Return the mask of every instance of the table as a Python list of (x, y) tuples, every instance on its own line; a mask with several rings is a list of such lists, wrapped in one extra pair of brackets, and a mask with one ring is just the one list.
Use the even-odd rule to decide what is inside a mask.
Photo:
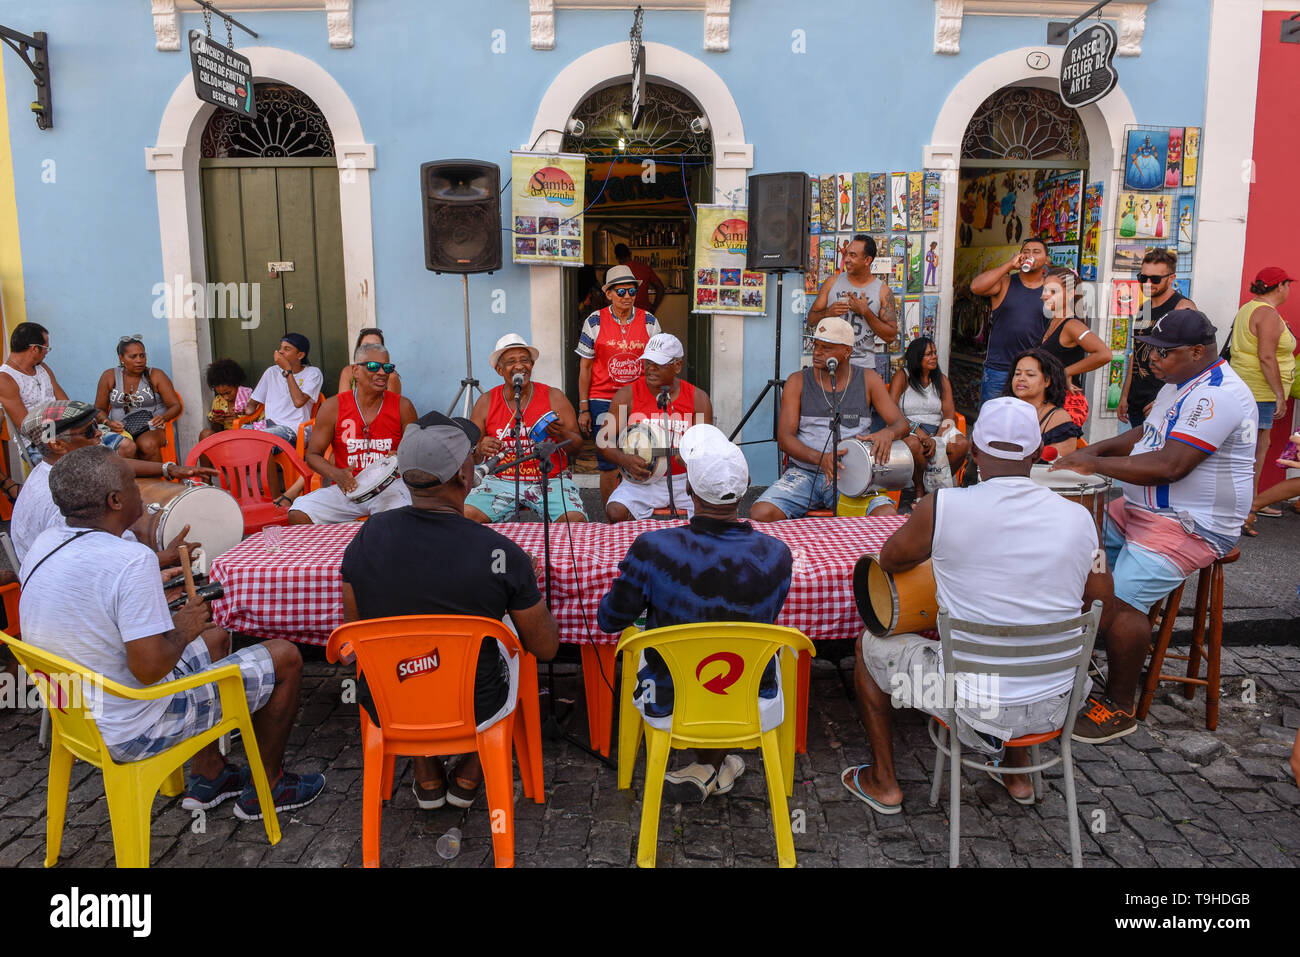
[[(263, 533), (255, 534), (216, 559), (209, 576), (224, 583), (225, 595), (212, 605), (214, 621), (222, 627), (262, 638), (279, 638), (323, 646), (343, 618), (340, 566), (344, 550), (361, 524), (284, 526), (278, 553), (268, 553)], [(795, 628), (814, 640), (855, 639), (863, 632), (852, 594), (852, 569), (861, 555), (878, 553), (885, 540), (905, 521), (905, 516), (808, 518), (758, 526), (766, 533), (785, 541), (793, 553), (793, 581), (778, 624)], [(558, 624), (562, 642), (615, 646), (619, 637), (598, 631), (595, 613), (632, 541), (643, 532), (663, 528), (673, 523), (649, 520), (617, 524), (558, 524), (551, 527), (552, 610)], [(519, 544), (533, 559), (540, 590), (545, 595), (542, 524), (538, 523), (501, 523), (492, 528)]]

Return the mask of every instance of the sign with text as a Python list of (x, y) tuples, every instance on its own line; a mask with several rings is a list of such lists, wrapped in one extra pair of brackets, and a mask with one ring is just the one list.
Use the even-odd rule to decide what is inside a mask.
[(584, 264), (583, 241), (583, 213), (585, 209), (585, 156), (578, 154), (552, 154), (528, 152), (513, 152), (512, 159), (513, 262), (520, 263), (580, 266)]
[(247, 58), (216, 42), (199, 30), (190, 30), (189, 36), (192, 70), (196, 95), (204, 101), (254, 119), (257, 115), (254, 99), (251, 63)]
[(698, 313), (724, 313), (765, 315), (766, 273), (745, 269), (748, 233), (748, 209), (725, 206), (696, 205), (695, 274), (691, 311)]
[(1112, 63), (1117, 47), (1117, 34), (1109, 24), (1097, 22), (1070, 39), (1061, 54), (1060, 95), (1066, 106), (1076, 109), (1104, 98), (1116, 85), (1119, 77)]

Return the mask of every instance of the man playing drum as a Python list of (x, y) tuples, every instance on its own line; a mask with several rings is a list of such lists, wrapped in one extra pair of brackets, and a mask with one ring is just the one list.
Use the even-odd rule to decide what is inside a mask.
[[(552, 456), (546, 498), (551, 521), (586, 522), (586, 515), (577, 486), (567, 468), (566, 455), (577, 455), (583, 446), (574, 410), (562, 390), (531, 380), (533, 366), (541, 352), (513, 332), (498, 339), (489, 363), (500, 373), (505, 383), (478, 398), (470, 418), (482, 435), (475, 454), (478, 461), (503, 457), (507, 464), (533, 455), (536, 442), (547, 441), (560, 443), (560, 451)], [(466, 498), (465, 516), (480, 523), (503, 521), (515, 511), (516, 504), (540, 514), (542, 510), (541, 468), (538, 460), (525, 461), (485, 478)], [(519, 435), (515, 436), (516, 405), (523, 415)], [(517, 487), (520, 500), (514, 501)]]
[[(387, 391), (388, 378), (395, 368), (385, 347), (373, 342), (359, 346), (354, 355), (355, 385), (352, 390), (326, 399), (318, 412), (305, 457), (307, 466), (334, 483), (298, 498), (287, 516), (289, 524), (319, 524), (347, 522), (411, 503), (405, 485), (397, 480), (395, 454), (404, 429), (418, 418), (411, 400)], [(371, 489), (359, 485), (358, 475), (371, 466), (386, 473), (379, 478), (390, 483), (381, 491), (358, 502), (358, 492), (365, 497)], [(324, 455), (332, 449), (333, 464)]]
[[(832, 388), (838, 393), (842, 438), (855, 438), (870, 444), (874, 462), (887, 462), (893, 442), (908, 434), (909, 424), (891, 397), (884, 381), (872, 370), (850, 365), (854, 342), (854, 329), (845, 318), (829, 317), (818, 322), (813, 341), (813, 365), (788, 376), (781, 400), (777, 439), (779, 447), (791, 461), (778, 480), (755, 503), (750, 512), (751, 520), (768, 522), (802, 517), (811, 509), (833, 507), (831, 469), (842, 465), (843, 451), (832, 450)], [(867, 513), (874, 515), (898, 514), (887, 494), (879, 493), (868, 502)], [(877, 432), (868, 432), (874, 410), (888, 425)], [(833, 360), (837, 371), (834, 388), (827, 364)]]
[[(957, 619), (1004, 625), (1030, 625), (1075, 617), (1095, 599), (1109, 599), (1109, 574), (1093, 570), (1097, 541), (1094, 522), (1085, 508), (1034, 483), (1029, 473), (1042, 441), (1033, 406), (1015, 397), (997, 397), (984, 404), (972, 434), (973, 455), (982, 481), (974, 487), (942, 489), (923, 498), (907, 521), (882, 547), (879, 566), (889, 575), (902, 575), (930, 559), (937, 600)], [(961, 744), (1019, 767), (1029, 764), (1026, 748), (1006, 749), (1005, 742), (1017, 736), (1060, 729), (1070, 716), (1066, 714), (1075, 673), (1071, 670), (1036, 677), (1009, 677), (981, 682), (979, 674), (958, 676), (953, 683), (957, 701), (933, 700), (934, 688), (945, 688), (939, 642), (914, 634), (880, 637), (864, 632), (855, 659), (855, 686), (860, 716), (871, 742), (874, 764), (847, 768), (840, 775), (845, 789), (881, 814), (899, 814), (903, 797), (894, 770), (892, 736), (894, 708), (911, 707), (933, 714), (954, 703)], [(1032, 784), (1027, 775), (1007, 774), (1004, 783), (1014, 801), (1033, 804)], [(978, 642), (991, 640), (955, 631), (954, 636)]]
[[(713, 424), (713, 410), (707, 393), (679, 377), (685, 353), (681, 342), (672, 334), (660, 333), (650, 339), (642, 355), (643, 375), (618, 391), (612, 399), (609, 416), (597, 439), (597, 445), (607, 458), (623, 469), (625, 479), (609, 498), (605, 512), (610, 523), (650, 518), (656, 508), (666, 508), (671, 504), (688, 517), (693, 515), (694, 507), (686, 489), (686, 468), (676, 453), (685, 432), (695, 424)], [(649, 430), (651, 450), (664, 449), (654, 457), (668, 459), (666, 476), (654, 477), (655, 462), (649, 464), (641, 457), (622, 448), (616, 438), (639, 428)]]

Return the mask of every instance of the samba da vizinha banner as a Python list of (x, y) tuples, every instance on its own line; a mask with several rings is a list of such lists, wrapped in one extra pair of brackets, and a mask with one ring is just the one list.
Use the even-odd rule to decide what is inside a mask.
[(734, 313), (756, 315), (765, 315), (766, 273), (745, 270), (748, 232), (747, 210), (721, 206), (696, 205), (695, 276), (692, 310), (698, 313)]
[(513, 262), (520, 263), (580, 266), (584, 263), (583, 240), (583, 211), (585, 207), (585, 156), (578, 154), (560, 154), (512, 152), (512, 238)]

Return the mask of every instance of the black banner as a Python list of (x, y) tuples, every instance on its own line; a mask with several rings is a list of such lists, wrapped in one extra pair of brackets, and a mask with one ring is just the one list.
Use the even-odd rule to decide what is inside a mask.
[(1117, 48), (1117, 35), (1109, 24), (1099, 21), (1072, 37), (1062, 52), (1060, 76), (1060, 97), (1067, 107), (1076, 108), (1095, 102), (1108, 94), (1118, 82), (1118, 75), (1112, 64)]
[(196, 95), (204, 101), (254, 119), (257, 115), (254, 99), (251, 63), (247, 58), (216, 42), (199, 30), (190, 30), (189, 36), (192, 70)]

